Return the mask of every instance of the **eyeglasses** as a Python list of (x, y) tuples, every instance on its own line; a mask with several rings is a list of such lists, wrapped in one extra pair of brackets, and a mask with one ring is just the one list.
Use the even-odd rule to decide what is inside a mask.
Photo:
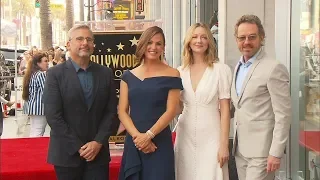
[[(85, 37), (87, 38), (81, 36), (79, 37), (77, 37), (75, 38), (77, 42), (81, 43), (85, 42), (83, 41), (86, 40), (88, 44), (89, 43), (93, 43), (94, 39), (89, 37)], [(70, 40), (72, 39), (71, 37)]]
[(247, 36), (243, 36), (237, 37), (237, 38), (239, 42), (244, 42), (247, 38), (248, 41), (252, 41), (257, 39), (258, 36), (256, 35), (251, 35)]

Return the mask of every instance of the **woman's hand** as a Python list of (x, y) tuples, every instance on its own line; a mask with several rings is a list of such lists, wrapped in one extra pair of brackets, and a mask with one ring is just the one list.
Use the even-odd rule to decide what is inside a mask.
[(133, 141), (136, 147), (140, 150), (141, 150), (147, 147), (147, 145), (151, 142), (151, 138), (148, 134), (144, 133), (140, 133), (134, 136), (133, 137)]
[(153, 142), (151, 140), (150, 143), (143, 149), (141, 151), (146, 154), (150, 153), (155, 152), (155, 151), (157, 148)]
[(222, 168), (225, 163), (229, 160), (229, 150), (227, 146), (220, 146), (218, 153), (218, 161), (220, 164), (220, 168)]

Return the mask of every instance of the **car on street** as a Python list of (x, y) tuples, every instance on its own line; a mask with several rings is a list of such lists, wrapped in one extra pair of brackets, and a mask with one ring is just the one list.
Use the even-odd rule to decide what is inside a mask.
[(10, 101), (11, 91), (15, 89), (14, 87), (15, 67), (15, 57), (17, 57), (17, 68), (19, 68), (20, 62), (22, 58), (23, 53), (28, 50), (27, 48), (23, 48), (17, 49), (17, 56), (14, 55), (16, 51), (14, 47), (0, 47), (0, 95), (6, 99)]

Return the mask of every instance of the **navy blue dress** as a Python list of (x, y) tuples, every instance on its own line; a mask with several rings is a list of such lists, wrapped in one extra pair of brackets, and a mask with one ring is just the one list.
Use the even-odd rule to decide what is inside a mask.
[[(122, 80), (126, 82), (128, 86), (129, 94), (128, 96), (130, 109), (130, 116), (135, 126), (139, 132), (144, 133), (152, 127), (163, 114), (166, 110), (167, 99), (169, 90), (174, 89), (183, 89), (181, 78), (177, 77), (170, 77), (164, 76), (147, 78), (142, 81), (129, 71), (126, 71), (123, 75)], [(134, 145), (132, 138), (127, 132), (127, 134), (124, 146), (124, 150), (119, 177), (119, 180), (175, 180), (174, 161), (174, 155), (173, 146), (170, 127), (168, 126), (153, 139), (153, 143), (157, 146), (157, 150), (153, 153), (145, 154), (137, 149)]]

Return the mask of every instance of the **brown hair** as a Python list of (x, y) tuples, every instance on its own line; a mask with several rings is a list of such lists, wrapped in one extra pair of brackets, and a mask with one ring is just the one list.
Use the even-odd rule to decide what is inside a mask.
[[(165, 37), (163, 31), (160, 27), (154, 26), (145, 30), (142, 34), (140, 38), (137, 46), (135, 56), (136, 54), (136, 60), (139, 64), (143, 61), (145, 52), (147, 48), (148, 44), (148, 43), (154, 35), (159, 34), (161, 34), (163, 38), (164, 44), (165, 46)], [(163, 59), (163, 55), (161, 55), (160, 58), (161, 61)]]
[(265, 36), (265, 32), (262, 24), (260, 18), (255, 15), (244, 15), (239, 19), (238, 20), (235, 26), (234, 36), (237, 37), (238, 33), (238, 28), (242, 23), (246, 23), (253, 24), (257, 25), (258, 29), (259, 37), (260, 35), (261, 40), (264, 40)]
[(38, 63), (41, 63), (43, 57), (47, 57), (48, 56), (44, 53), (38, 53), (33, 56), (32, 60), (28, 61), (26, 72), (23, 78), (23, 91), (22, 96), (23, 100), (28, 100), (29, 98), (29, 87), (30, 81), (32, 74), (40, 70), (40, 66), (39, 68)]
[(213, 67), (213, 63), (218, 62), (217, 51), (216, 45), (214, 42), (214, 40), (209, 28), (208, 27), (206, 24), (202, 23), (196, 23), (194, 24), (188, 28), (184, 41), (182, 57), (183, 64), (183, 68), (184, 68), (194, 63), (193, 54), (192, 55), (192, 50), (189, 45), (190, 41), (192, 40), (193, 34), (196, 28), (200, 27), (205, 29), (207, 35), (208, 41), (208, 49), (204, 52), (206, 53), (204, 61), (209, 67)]

